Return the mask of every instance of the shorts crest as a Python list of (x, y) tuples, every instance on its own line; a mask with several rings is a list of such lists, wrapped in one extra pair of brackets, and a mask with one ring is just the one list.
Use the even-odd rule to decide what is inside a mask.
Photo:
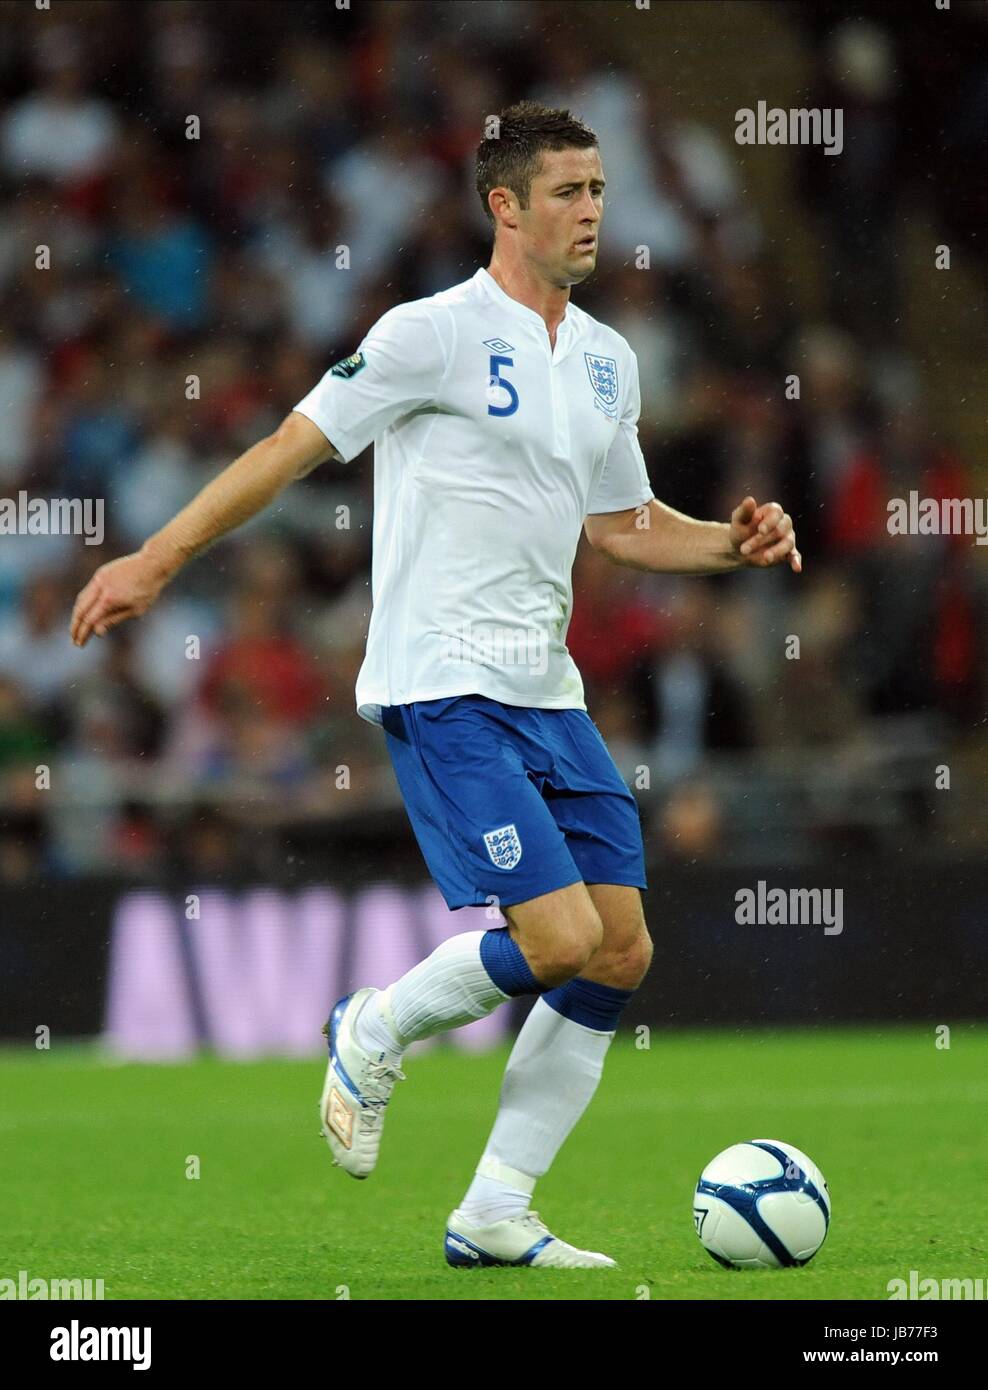
[(490, 858), (495, 867), (502, 869), (513, 869), (520, 861), (522, 854), (522, 847), (516, 827), (513, 823), (484, 834), (484, 841)]

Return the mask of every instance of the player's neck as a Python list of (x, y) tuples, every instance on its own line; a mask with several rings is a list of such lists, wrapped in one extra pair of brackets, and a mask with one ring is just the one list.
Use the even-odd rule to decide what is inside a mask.
[(569, 287), (561, 288), (548, 283), (523, 266), (508, 266), (494, 255), (487, 271), (505, 293), (543, 317), (551, 341), (554, 345), (557, 330), (565, 314), (570, 295)]

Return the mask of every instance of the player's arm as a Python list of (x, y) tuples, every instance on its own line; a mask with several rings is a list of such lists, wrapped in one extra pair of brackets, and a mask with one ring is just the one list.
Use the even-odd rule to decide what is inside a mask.
[(617, 563), (646, 571), (688, 574), (716, 574), (744, 566), (769, 567), (787, 559), (794, 572), (802, 571), (791, 519), (776, 502), (760, 505), (748, 495), (733, 512), (730, 522), (700, 521), (680, 513), (654, 498), (638, 437), (637, 425), (641, 409), (638, 361), (630, 348), (621, 374), (627, 385), (618, 427), (590, 499), (584, 529), (591, 545)]
[(584, 530), (591, 545), (616, 563), (647, 571), (686, 574), (715, 574), (746, 566), (766, 568), (787, 560), (793, 572), (801, 572), (801, 557), (796, 547), (792, 520), (776, 502), (760, 505), (750, 495), (735, 509), (729, 523), (696, 520), (652, 498), (631, 509), (587, 516)]
[(94, 632), (99, 636), (126, 619), (144, 614), (185, 562), (266, 507), (285, 487), (331, 457), (341, 457), (320, 428), (304, 415), (293, 410), (274, 433), (258, 442), (214, 478), (169, 523), (146, 541), (141, 550), (101, 566), (77, 597), (71, 620), (71, 638), (76, 645), (83, 647)]
[(267, 506), (282, 489), (331, 456), (349, 463), (400, 416), (434, 402), (451, 353), (434, 315), (418, 301), (390, 309), (371, 329), (356, 352), (336, 363), (290, 413), (276, 432), (250, 449), (203, 489), (192, 502), (137, 552), (100, 568), (75, 602), (71, 625), (72, 639), (81, 647), (95, 631), (98, 636), (125, 619), (143, 614), (184, 562)]

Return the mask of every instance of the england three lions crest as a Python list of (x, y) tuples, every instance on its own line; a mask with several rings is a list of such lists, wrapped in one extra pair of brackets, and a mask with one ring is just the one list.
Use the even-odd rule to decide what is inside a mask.
[(616, 359), (584, 353), (588, 371), (595, 396), (595, 405), (612, 418), (617, 416), (617, 403), (619, 391)]
[(510, 824), (484, 834), (484, 841), (490, 858), (495, 867), (508, 870), (512, 869), (519, 863), (522, 853), (520, 838), (514, 824)]

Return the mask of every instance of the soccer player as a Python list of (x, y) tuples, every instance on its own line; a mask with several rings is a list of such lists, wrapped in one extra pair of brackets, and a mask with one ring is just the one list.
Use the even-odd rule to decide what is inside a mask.
[(570, 291), (595, 269), (606, 185), (595, 134), (567, 112), (524, 101), (508, 108), (476, 154), (477, 188), (495, 233), (491, 262), (462, 284), (385, 312), (352, 354), (334, 365), (277, 429), (226, 468), (138, 552), (102, 566), (77, 598), (70, 631), (78, 646), (148, 608), (185, 561), (268, 504), (287, 485), (332, 456), (347, 463), (375, 442), (372, 615), (355, 697), (359, 715), (382, 726), (400, 789), (425, 860), (449, 907), (496, 903), (508, 925), (454, 935), (387, 989), (361, 988), (337, 1002), (326, 1025), (330, 1056), (320, 1106), (321, 1126), (336, 1163), (355, 1178), (367, 1178), (377, 1161), (384, 1117), (408, 1044), (481, 1018), (513, 996), (538, 995), (510, 1054), (494, 1125), (468, 1191), (447, 1222), (445, 1256), (452, 1266), (511, 1265), (585, 1267), (614, 1265), (607, 1255), (577, 1248), (552, 1235), (530, 1204), (533, 1190), (591, 1100), (623, 1009), (648, 969), (653, 952), (639, 893), (646, 885), (638, 810), (585, 706), (581, 678), (565, 646), (572, 602), (571, 569), (582, 528), (592, 546), (617, 563), (651, 571), (700, 574), (800, 562), (790, 518), (779, 505), (744, 498), (727, 523), (693, 520), (654, 499), (637, 437), (640, 398), (636, 357), (624, 338), (571, 303)]

